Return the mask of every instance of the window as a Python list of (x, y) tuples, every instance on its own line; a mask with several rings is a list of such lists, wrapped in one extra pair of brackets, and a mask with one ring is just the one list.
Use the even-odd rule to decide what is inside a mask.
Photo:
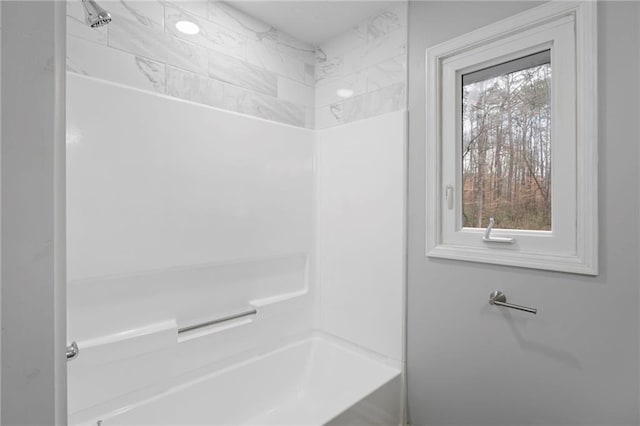
[(551, 76), (550, 49), (521, 58), (462, 75), (462, 205), (463, 227), (488, 228), (490, 218), (494, 218), (496, 228), (521, 229), (551, 231)]
[(595, 5), (589, 2), (577, 3), (552, 2), (429, 49), (427, 53), (427, 148), (427, 255), (431, 256), (587, 274), (597, 274), (597, 118)]

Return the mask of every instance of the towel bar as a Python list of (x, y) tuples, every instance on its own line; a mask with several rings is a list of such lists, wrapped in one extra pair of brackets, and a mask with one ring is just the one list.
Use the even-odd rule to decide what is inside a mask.
[(507, 303), (506, 295), (500, 291), (495, 291), (490, 294), (489, 300), (489, 304), (494, 305), (502, 306), (531, 313), (533, 314), (537, 314), (537, 308), (532, 308), (515, 304)]

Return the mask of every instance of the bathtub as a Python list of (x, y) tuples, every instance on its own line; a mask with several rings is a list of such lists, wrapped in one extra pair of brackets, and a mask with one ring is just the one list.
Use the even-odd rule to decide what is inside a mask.
[(91, 422), (102, 426), (131, 425), (355, 425), (388, 425), (401, 423), (401, 369), (382, 358), (328, 336), (313, 336), (285, 346), (266, 354), (249, 359), (192, 381), (175, 387), (163, 393), (120, 409)]

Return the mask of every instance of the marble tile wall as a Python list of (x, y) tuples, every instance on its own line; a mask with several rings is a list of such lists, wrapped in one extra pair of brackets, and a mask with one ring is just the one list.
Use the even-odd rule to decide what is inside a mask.
[[(224, 109), (301, 127), (325, 128), (405, 108), (406, 100), (406, 63), (407, 3), (403, 2), (380, 11), (346, 33), (320, 46), (311, 46), (218, 0), (103, 0), (103, 4), (111, 13), (114, 19), (110, 25), (97, 29), (86, 27), (80, 0), (68, 0), (67, 5), (67, 67), (69, 71)], [(174, 24), (182, 19), (194, 22), (201, 28), (197, 35), (188, 35), (178, 31)], [(336, 93), (340, 88), (353, 90), (353, 96), (347, 99), (340, 98)]]
[[(406, 108), (406, 52), (407, 30), (407, 2), (401, 2), (379, 12), (344, 34), (317, 47), (316, 51), (315, 74), (316, 81), (315, 92), (315, 128), (326, 128)], [(342, 98), (336, 93), (341, 89), (352, 90), (352, 97)]]
[[(116, 1), (102, 1), (103, 5), (114, 16), (111, 25), (98, 29), (90, 28), (83, 23), (83, 12), (80, 0), (69, 0), (67, 8), (67, 67), (69, 71), (171, 96), (296, 126), (313, 128), (314, 117), (314, 85), (315, 47), (301, 42), (263, 22), (253, 18), (220, 1), (204, 0), (171, 2), (162, 0)], [(188, 20), (196, 23), (200, 28), (198, 35), (187, 35), (176, 30), (175, 23), (181, 20)]]

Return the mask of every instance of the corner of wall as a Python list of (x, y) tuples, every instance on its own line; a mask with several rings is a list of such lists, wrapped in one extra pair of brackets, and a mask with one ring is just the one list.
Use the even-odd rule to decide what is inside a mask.
[(319, 46), (316, 51), (315, 70), (315, 128), (320, 129), (332, 127), (406, 108), (406, 77), (408, 2), (399, 2), (394, 5), (386, 7), (362, 22), (351, 30)]

